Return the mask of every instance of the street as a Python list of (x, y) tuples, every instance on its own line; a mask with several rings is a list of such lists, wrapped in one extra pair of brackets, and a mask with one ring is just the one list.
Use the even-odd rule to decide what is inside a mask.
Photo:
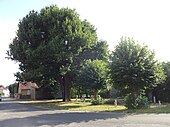
[(42, 108), (23, 104), (19, 104), (19, 101), (10, 100), (9, 98), (5, 98), (1, 103), (0, 101), (0, 127), (108, 127), (160, 127), (170, 127), (170, 114), (132, 114), (114, 113), (110, 113), (102, 112), (98, 113), (92, 112), (79, 112), (55, 110)]

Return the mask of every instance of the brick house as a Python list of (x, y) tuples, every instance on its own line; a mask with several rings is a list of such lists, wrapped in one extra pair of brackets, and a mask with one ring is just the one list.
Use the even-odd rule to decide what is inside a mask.
[(18, 93), (17, 98), (20, 99), (36, 99), (36, 90), (38, 87), (36, 83), (30, 82), (19, 82), (18, 85)]

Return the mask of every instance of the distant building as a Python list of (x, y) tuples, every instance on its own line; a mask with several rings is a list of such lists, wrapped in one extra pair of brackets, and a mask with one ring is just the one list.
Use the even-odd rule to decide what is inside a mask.
[(10, 92), (8, 88), (8, 87), (1, 86), (0, 89), (0, 93), (3, 93), (3, 95), (1, 96), (5, 97), (9, 97), (10, 96)]
[(18, 85), (18, 93), (17, 98), (20, 99), (36, 99), (36, 90), (38, 87), (36, 83), (28, 82), (19, 82)]

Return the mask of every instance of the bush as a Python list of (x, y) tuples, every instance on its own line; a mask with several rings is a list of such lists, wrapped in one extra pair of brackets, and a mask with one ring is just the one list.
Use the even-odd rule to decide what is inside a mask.
[(138, 105), (137, 108), (148, 108), (149, 104), (149, 101), (147, 97), (142, 95), (141, 95), (136, 99), (138, 100), (136, 100)]
[(3, 96), (5, 94), (2, 92), (0, 92), (0, 96)]
[(128, 94), (125, 98), (125, 105), (128, 109), (132, 109), (136, 108), (135, 103), (134, 105), (135, 100), (134, 96), (131, 95), (133, 94)]
[(92, 98), (91, 101), (92, 105), (99, 105), (104, 104), (104, 99), (99, 96), (98, 97), (97, 99)]
[(141, 94), (136, 97), (132, 94), (128, 94), (125, 98), (125, 106), (129, 109), (135, 109), (148, 108), (149, 102), (147, 97)]

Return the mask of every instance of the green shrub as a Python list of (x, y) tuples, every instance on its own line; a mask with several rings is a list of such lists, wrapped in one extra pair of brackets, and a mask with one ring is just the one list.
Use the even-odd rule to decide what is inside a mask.
[(132, 94), (128, 94), (125, 98), (125, 106), (129, 109), (135, 109), (136, 107), (134, 103), (135, 101), (134, 95), (133, 97)]
[(92, 98), (91, 101), (92, 105), (99, 105), (104, 104), (104, 99), (99, 96), (98, 97), (97, 99)]
[(148, 108), (149, 102), (147, 97), (141, 94), (135, 97), (133, 94), (128, 94), (125, 98), (125, 106), (129, 109), (135, 109)]
[(138, 104), (138, 108), (148, 108), (149, 106), (149, 101), (147, 97), (145, 96), (140, 95), (137, 99)]
[(99, 100), (93, 100), (91, 101), (92, 105), (99, 105), (100, 101), (99, 103)]
[(0, 96), (3, 96), (5, 94), (2, 92), (0, 92)]

